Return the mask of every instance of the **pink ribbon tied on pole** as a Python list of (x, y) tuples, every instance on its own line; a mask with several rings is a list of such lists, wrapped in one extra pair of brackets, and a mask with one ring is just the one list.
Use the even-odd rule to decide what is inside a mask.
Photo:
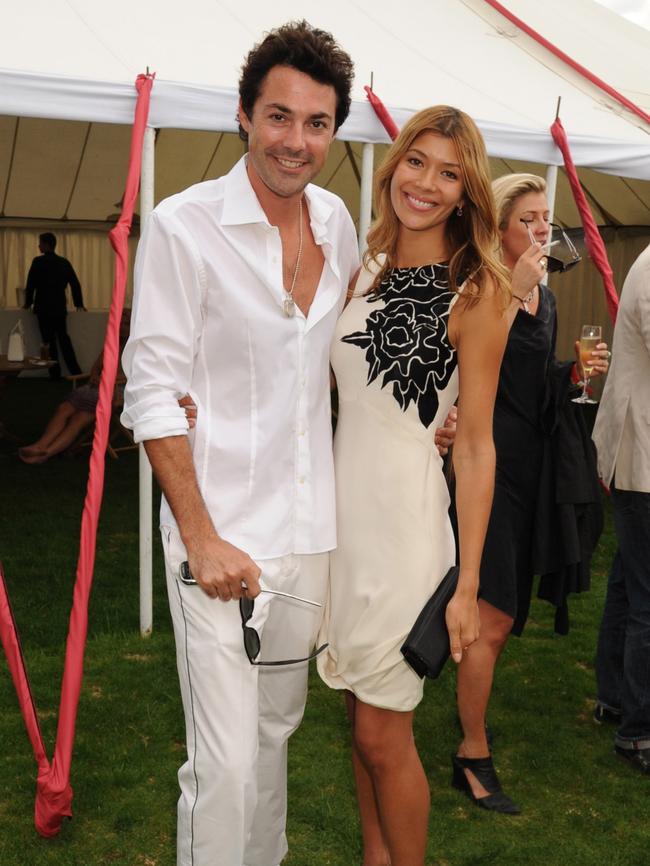
[(562, 153), (566, 172), (576, 205), (579, 211), (585, 235), (585, 243), (590, 255), (602, 277), (608, 309), (611, 320), (615, 323), (618, 310), (618, 296), (613, 279), (613, 273), (607, 257), (605, 245), (599, 232), (580, 183), (572, 157), (567, 137), (561, 121), (558, 117), (551, 127), (551, 133), (556, 144)]
[(119, 351), (119, 328), (125, 297), (128, 262), (128, 240), (140, 179), (142, 149), (154, 75), (139, 75), (136, 81), (137, 96), (126, 185), (120, 219), (109, 235), (116, 257), (115, 279), (103, 351), (103, 362), (87, 486), (81, 523), (79, 553), (67, 641), (55, 750), (52, 762), (48, 761), (26, 672), (17, 632), (3, 577), (0, 581), (0, 633), (23, 715), (38, 766), (35, 818), (36, 829), (43, 837), (55, 837), (60, 831), (63, 819), (72, 816), (73, 791), (69, 781), (78, 704), (83, 676), (83, 665), (88, 623), (88, 605), (94, 570), (97, 529), (104, 487), (105, 459)]
[(399, 134), (399, 129), (381, 100), (368, 85), (364, 87), (367, 97), (376, 114), (393, 142)]

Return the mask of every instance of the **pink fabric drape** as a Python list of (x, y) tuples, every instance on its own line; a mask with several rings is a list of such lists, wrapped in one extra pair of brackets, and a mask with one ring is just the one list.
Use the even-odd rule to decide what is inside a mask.
[(364, 86), (367, 97), (377, 116), (393, 142), (399, 134), (399, 129), (390, 115), (384, 104), (369, 86)]
[(45, 749), (39, 725), (34, 702), (26, 672), (24, 661), (6, 585), (2, 566), (0, 563), (0, 637), (17, 693), (19, 704), (21, 710), (39, 769), (48, 765)]
[(581, 219), (584, 229), (586, 246), (590, 255), (602, 277), (609, 314), (613, 324), (616, 320), (618, 308), (618, 295), (614, 284), (612, 270), (607, 257), (606, 248), (595, 222), (579, 180), (575, 166), (573, 162), (567, 136), (559, 118), (551, 125), (551, 133), (556, 144), (562, 153), (566, 172)]
[(103, 363), (86, 494), (81, 522), (79, 554), (67, 642), (55, 749), (52, 763), (47, 760), (4, 581), (0, 581), (0, 626), (3, 643), (38, 767), (35, 821), (36, 830), (45, 838), (58, 835), (64, 817), (71, 817), (73, 792), (69, 781), (77, 711), (83, 675), (83, 666), (88, 620), (88, 605), (93, 576), (96, 547), (96, 537), (104, 486), (105, 458), (112, 408), (113, 393), (119, 358), (119, 326), (124, 303), (128, 262), (128, 241), (139, 184), (143, 138), (148, 116), (153, 75), (139, 75), (136, 81), (137, 98), (131, 143), (128, 172), (121, 217), (109, 235), (116, 257), (114, 285), (104, 345)]

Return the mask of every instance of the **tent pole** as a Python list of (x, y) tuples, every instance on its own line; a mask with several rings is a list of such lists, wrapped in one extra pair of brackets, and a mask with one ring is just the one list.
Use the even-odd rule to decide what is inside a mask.
[[(549, 222), (553, 222), (556, 197), (558, 170), (558, 165), (548, 165), (546, 175), (546, 192), (549, 209)], [(544, 275), (542, 282), (547, 287), (549, 276), (548, 271)]]
[(553, 221), (555, 205), (558, 173), (558, 165), (548, 165), (546, 175), (547, 197), (549, 208), (549, 221)]
[(371, 143), (363, 143), (360, 190), (359, 233), (359, 249), (361, 255), (366, 250), (366, 240), (372, 217), (372, 186), (374, 154), (374, 145)]
[[(152, 630), (152, 471), (143, 444), (139, 444), (139, 571), (140, 593), (140, 632), (143, 637), (149, 636)], [(142, 157), (140, 203), (140, 229), (141, 233), (154, 205), (155, 132), (154, 128), (147, 126), (144, 135)]]

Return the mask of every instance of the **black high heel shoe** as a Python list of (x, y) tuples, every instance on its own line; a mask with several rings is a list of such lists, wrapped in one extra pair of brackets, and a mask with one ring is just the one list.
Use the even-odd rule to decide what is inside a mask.
[[(468, 758), (457, 755), (451, 755), (453, 772), (452, 781), (453, 787), (465, 793), (474, 804), (487, 810), (505, 814), (516, 815), (521, 813), (520, 808), (503, 792), (495, 770), (491, 756), (484, 758)], [(464, 770), (469, 770), (488, 793), (485, 797), (476, 797), (473, 792), (469, 781)]]

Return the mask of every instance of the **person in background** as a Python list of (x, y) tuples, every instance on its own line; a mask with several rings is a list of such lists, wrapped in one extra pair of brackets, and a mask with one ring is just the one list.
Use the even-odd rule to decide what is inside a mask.
[[(103, 365), (103, 350), (94, 362), (86, 385), (72, 389), (55, 411), (42, 433), (36, 441), (19, 449), (18, 456), (25, 464), (37, 464), (44, 463), (52, 457), (63, 452), (76, 442), (82, 431), (94, 422), (99, 393), (99, 386)], [(131, 309), (124, 308), (120, 322), (119, 341), (119, 349), (121, 353), (128, 338)], [(189, 406), (189, 418), (194, 416), (195, 408), (189, 399), (182, 404)], [(124, 376), (118, 370), (118, 380)]]
[[(518, 815), (519, 807), (501, 790), (486, 732), (486, 713), (491, 693), (496, 664), (511, 632), (520, 636), (528, 614), (534, 569), (533, 552), (542, 470), (549, 429), (545, 415), (551, 389), (557, 389), (560, 404), (570, 402), (571, 376), (575, 371), (573, 362), (557, 362), (554, 357), (557, 325), (555, 298), (542, 281), (546, 272), (546, 246), (550, 236), (549, 210), (544, 179), (531, 174), (511, 174), (493, 181), (503, 261), (511, 273), (512, 299), (508, 315), (510, 329), (500, 374), (494, 413), (494, 439), (497, 457), (494, 496), (480, 570), (480, 636), (464, 655), (457, 671), (457, 700), (463, 738), (453, 759), (453, 785), (464, 792), (477, 806), (493, 811)], [(599, 343), (595, 351), (592, 377), (608, 370), (607, 344)], [(437, 445), (449, 445), (453, 415), (447, 428), (436, 431)]]
[(80, 282), (70, 262), (65, 258), (55, 253), (57, 238), (51, 231), (39, 235), (39, 248), (41, 255), (34, 258), (28, 273), (24, 309), (32, 309), (37, 318), (43, 343), (49, 345), (49, 358), (57, 363), (49, 368), (50, 378), (58, 380), (61, 376), (57, 340), (70, 375), (77, 375), (82, 372), (77, 360), (66, 326), (67, 312), (66, 288), (70, 285), (74, 306), (79, 311), (85, 310)]
[(611, 569), (596, 655), (597, 700), (594, 715), (597, 722), (616, 723), (615, 751), (620, 758), (646, 775), (650, 774), (650, 249), (649, 245), (633, 264), (623, 286), (613, 340), (612, 364), (599, 407), (592, 436), (597, 448), (599, 469), (603, 482), (610, 486), (618, 548)]

